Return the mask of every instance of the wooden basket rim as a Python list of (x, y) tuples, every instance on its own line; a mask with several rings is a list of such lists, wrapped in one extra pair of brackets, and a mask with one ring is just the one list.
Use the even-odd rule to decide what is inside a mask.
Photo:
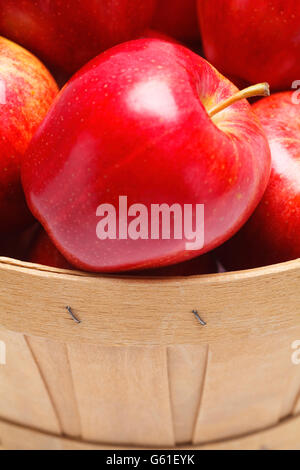
[(220, 273), (207, 274), (184, 276), (144, 276), (120, 274), (92, 273), (75, 270), (70, 270), (50, 267), (0, 256), (0, 270), (7, 269), (20, 270), (30, 275), (52, 277), (54, 278), (58, 276), (66, 279), (71, 277), (74, 278), (78, 276), (87, 280), (104, 279), (117, 280), (124, 283), (130, 281), (131, 283), (135, 281), (139, 283), (160, 282), (164, 279), (164, 283), (181, 280), (187, 281), (190, 280), (197, 280), (201, 283), (214, 282), (223, 282), (235, 280), (244, 280), (248, 278), (261, 277), (268, 275), (283, 273), (300, 269), (300, 258), (290, 261), (258, 268)]
[[(280, 334), (283, 327), (290, 331), (298, 324), (298, 307), (300, 300), (299, 282), (300, 278), (300, 259), (277, 265), (246, 271), (185, 277), (145, 278), (90, 274), (50, 268), (0, 257), (0, 326), (10, 331), (65, 343), (77, 343), (100, 344), (110, 346), (166, 346), (190, 344), (212, 344), (232, 337), (234, 331), (238, 337), (247, 337), (252, 327), (255, 335)], [(72, 307), (72, 311), (81, 322), (77, 324), (67, 311), (67, 306)], [(193, 313), (196, 309), (206, 324), (202, 325)]]

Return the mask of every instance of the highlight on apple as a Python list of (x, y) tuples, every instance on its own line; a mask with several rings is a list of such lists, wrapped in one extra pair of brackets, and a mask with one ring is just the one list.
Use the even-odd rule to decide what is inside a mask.
[(160, 204), (151, 204), (149, 209), (146, 204), (136, 203), (128, 206), (128, 196), (119, 196), (118, 207), (108, 203), (104, 203), (99, 205), (96, 211), (96, 216), (101, 218), (96, 227), (96, 234), (98, 239), (103, 240), (125, 240), (129, 239), (134, 240), (186, 240), (185, 248), (190, 251), (201, 250), (204, 245), (204, 204), (185, 204), (175, 203), (171, 205), (166, 203)]

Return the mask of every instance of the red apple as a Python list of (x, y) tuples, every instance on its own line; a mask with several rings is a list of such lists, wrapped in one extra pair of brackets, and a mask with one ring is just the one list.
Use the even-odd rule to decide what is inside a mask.
[[(153, 29), (146, 29), (142, 35), (140, 35), (139, 39), (142, 38), (153, 38), (171, 42), (183, 45), (182, 41), (180, 41), (166, 34)], [(189, 48), (194, 52), (199, 55), (203, 57), (203, 51), (201, 42), (196, 43), (196, 42), (192, 43), (189, 43)]]
[[(72, 265), (85, 270), (110, 272), (160, 267), (185, 261), (211, 250), (232, 236), (249, 217), (263, 195), (269, 178), (270, 164), (270, 152), (266, 137), (248, 102), (244, 99), (221, 111), (224, 107), (245, 94), (235, 96), (237, 89), (202, 58), (180, 45), (153, 39), (143, 39), (123, 44), (103, 53), (78, 72), (62, 91), (33, 139), (22, 168), (23, 183), (28, 203), (33, 213), (44, 227), (59, 250)], [(205, 241), (192, 246), (187, 245), (191, 232), (182, 234), (178, 239), (174, 236), (164, 239), (161, 235), (164, 228), (160, 220), (158, 239), (148, 233), (128, 235), (137, 218), (129, 217), (130, 227), (126, 229), (127, 211), (119, 207), (120, 197), (127, 198), (128, 208), (135, 204), (143, 204), (141, 214), (149, 221), (154, 204), (170, 207), (175, 203), (183, 213), (185, 203), (194, 209), (202, 203), (205, 207)], [(102, 241), (97, 233), (103, 204), (110, 204), (121, 227), (115, 239), (110, 233), (108, 239)], [(203, 226), (200, 218), (196, 227), (199, 243)], [(192, 220), (196, 222), (196, 209)]]
[[(166, 41), (172, 42), (174, 43), (183, 45), (182, 41), (177, 40), (172, 37), (167, 35), (167, 34), (152, 29), (148, 29), (144, 31), (144, 33), (138, 38), (151, 38), (160, 39)], [(189, 48), (194, 52), (199, 55), (203, 57), (204, 56), (203, 52), (202, 45), (200, 42), (196, 43), (195, 42), (193, 43), (189, 43)]]
[(208, 253), (203, 255), (181, 263), (169, 266), (153, 269), (144, 270), (135, 272), (135, 275), (139, 276), (154, 277), (165, 277), (174, 276), (178, 277), (180, 276), (184, 277), (194, 275), (210, 274), (218, 272), (217, 264), (212, 254)]
[(172, 37), (166, 34), (156, 30), (148, 28), (140, 35), (139, 39), (147, 38), (158, 39), (166, 41), (169, 41), (174, 43), (178, 43), (178, 41)]
[[(165, 34), (158, 31), (152, 30), (154, 29), (147, 28), (147, 29), (143, 31), (143, 32), (139, 37), (138, 39), (143, 38), (154, 38), (172, 42), (174, 43), (178, 43), (178, 41)], [(70, 77), (69, 76), (66, 72), (59, 70), (56, 69), (53, 73), (56, 81), (58, 84), (61, 89), (66, 83)]]
[(152, 23), (153, 28), (175, 38), (180, 41), (193, 43), (200, 40), (200, 34), (197, 16), (197, 0), (159, 0)]
[(236, 236), (221, 248), (221, 258), (224, 265), (229, 269), (241, 269), (252, 268), (287, 261), (300, 257), (300, 104), (295, 101), (295, 97), (291, 91), (275, 94), (256, 103), (253, 108), (263, 124), (270, 144), (272, 159), (272, 167), (270, 180), (263, 198), (255, 212), (247, 223)]
[(272, 89), (277, 90), (290, 89), (292, 82), (300, 77), (300, 2), (296, 0), (261, 0), (257, 2), (253, 0), (198, 0), (199, 16), (205, 53), (208, 60), (227, 76), (238, 82), (256, 83), (260, 81), (268, 81)]
[[(171, 266), (151, 270), (137, 271), (134, 273), (129, 272), (128, 275), (145, 276), (182, 276), (206, 274), (217, 273), (217, 265), (212, 254), (208, 253), (200, 257), (195, 258), (191, 260)], [(64, 269), (73, 269), (73, 268), (57, 249), (45, 231), (42, 228), (38, 233), (29, 254), (28, 261), (37, 264)]]
[(37, 235), (29, 254), (28, 259), (29, 262), (42, 265), (64, 269), (73, 269), (70, 264), (61, 254), (57, 249), (48, 236), (46, 232), (42, 229), (40, 229)]
[(81, 66), (104, 50), (117, 44), (138, 37), (150, 23), (157, 0), (37, 0), (0, 0), (0, 34), (17, 42), (30, 50), (52, 67), (57, 67), (66, 71), (71, 74), (78, 70)]
[(58, 91), (56, 83), (44, 66), (32, 55), (21, 47), (5, 39), (0, 37), (0, 130), (1, 134), (0, 143), (0, 236), (21, 230), (34, 221), (26, 205), (20, 178), (20, 166), (22, 158), (35, 131), (45, 115)]

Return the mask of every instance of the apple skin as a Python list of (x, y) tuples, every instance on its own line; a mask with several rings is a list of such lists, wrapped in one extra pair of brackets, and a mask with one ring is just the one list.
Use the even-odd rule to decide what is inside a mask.
[[(217, 264), (212, 254), (209, 253), (204, 255), (182, 263), (157, 269), (132, 272), (125, 273), (128, 275), (153, 277), (160, 276), (183, 276), (207, 274), (217, 273)], [(39, 229), (31, 248), (29, 256), (27, 260), (32, 263), (39, 264), (62, 269), (74, 269), (72, 265), (65, 259), (57, 249), (47, 234), (43, 229)]]
[(188, 261), (182, 262), (174, 265), (153, 269), (137, 271), (134, 274), (138, 276), (147, 277), (184, 277), (193, 275), (212, 274), (218, 272), (217, 264), (212, 254), (211, 253), (207, 253), (203, 255), (192, 259)]
[(156, 30), (149, 28), (143, 32), (138, 39), (143, 39), (147, 38), (154, 39), (158, 39), (171, 42), (176, 44), (181, 43), (174, 38), (166, 34)]
[(31, 139), (37, 128), (47, 112), (58, 91), (57, 85), (50, 74), (38, 59), (21, 47), (5, 39), (0, 36), (0, 72), (1, 90), (4, 95), (0, 104), (0, 127), (1, 131), (0, 148), (0, 236), (20, 231), (34, 221), (26, 205), (21, 183), (20, 170), (21, 161)]
[(200, 34), (197, 16), (197, 0), (159, 0), (152, 23), (152, 26), (155, 30), (160, 31), (183, 42), (192, 43), (200, 41)]
[(300, 257), (300, 105), (293, 102), (293, 92), (284, 92), (275, 94), (256, 103), (253, 108), (263, 125), (267, 135), (271, 149), (272, 161), (271, 177), (266, 191), (259, 205), (249, 220), (236, 236), (219, 249), (219, 257), (226, 268), (232, 270), (254, 268), (292, 260)]
[[(141, 39), (123, 44), (103, 53), (78, 72), (61, 92), (33, 139), (22, 166), (22, 181), (29, 206), (56, 246), (69, 262), (80, 269), (101, 272), (112, 272), (160, 267), (186, 261), (215, 248), (233, 235), (249, 217), (262, 197), (269, 179), (270, 165), (270, 152), (267, 140), (260, 124), (246, 100), (240, 101), (211, 119), (206, 110), (236, 93), (237, 88), (216, 71), (210, 64), (183, 46), (154, 39)], [(119, 195), (127, 195), (129, 208), (132, 204), (143, 203), (150, 212), (152, 204), (181, 204), (205, 204), (205, 242), (203, 248), (191, 251), (186, 249), (187, 239), (149, 240), (99, 240), (96, 235), (96, 227), (99, 220), (96, 214), (99, 204), (108, 203), (118, 209)]]
[[(138, 39), (143, 38), (154, 38), (163, 40), (175, 43), (179, 42), (175, 39), (170, 37), (165, 34), (158, 31), (152, 30), (154, 29), (147, 28), (139, 37)], [(58, 84), (60, 89), (66, 84), (70, 77), (69, 74), (65, 72), (58, 69), (54, 70), (53, 72), (55, 79)]]
[(0, 34), (22, 45), (34, 53), (50, 67), (58, 68), (72, 74), (87, 62), (103, 51), (115, 45), (138, 37), (150, 24), (155, 8), (157, 0), (52, 0), (48, 1), (42, 0), (0, 0)]
[(252, 84), (264, 81), (269, 83), (273, 91), (290, 89), (293, 81), (300, 77), (300, 35), (299, 31), (300, 19), (300, 2), (296, 0), (261, 0), (258, 7), (254, 9), (254, 0), (198, 0), (198, 8), (203, 42), (206, 58), (219, 70), (236, 83), (244, 82)]
[(63, 269), (74, 269), (70, 263), (62, 256), (44, 230), (40, 228), (31, 247), (29, 255), (27, 261), (37, 264), (58, 268)]

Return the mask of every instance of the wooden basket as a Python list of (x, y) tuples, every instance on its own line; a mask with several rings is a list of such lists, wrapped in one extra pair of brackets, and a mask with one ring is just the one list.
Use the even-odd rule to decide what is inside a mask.
[[(300, 367), (292, 359), (296, 340), (300, 340), (300, 260), (250, 271), (183, 278), (146, 279), (89, 275), (77, 272), (64, 271), (0, 258), (0, 344), (6, 352), (6, 364), (0, 365), (0, 447), (17, 449), (30, 448), (105, 448), (144, 447), (169, 449), (174, 447), (203, 448), (300, 448)], [(67, 305), (82, 323), (77, 323), (67, 310)], [(192, 310), (197, 310), (205, 326), (193, 315)]]

